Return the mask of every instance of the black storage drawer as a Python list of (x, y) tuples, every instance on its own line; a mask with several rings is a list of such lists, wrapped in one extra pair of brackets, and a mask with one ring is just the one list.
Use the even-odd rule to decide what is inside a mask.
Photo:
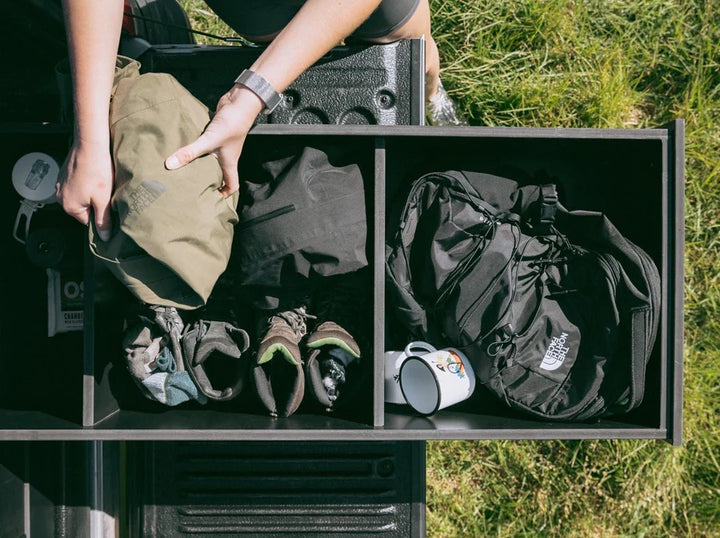
[[(386, 179), (386, 208), (388, 212), (400, 185), (430, 171), (470, 170), (497, 174), (524, 183), (541, 183), (548, 180), (557, 183), (561, 203), (567, 208), (599, 211), (605, 213), (624, 235), (648, 253), (660, 271), (662, 283), (662, 309), (659, 333), (647, 368), (645, 397), (641, 406), (630, 413), (591, 424), (551, 424), (530, 420), (519, 414), (511, 414), (489, 393), (479, 386), (469, 400), (427, 418), (409, 415), (401, 406), (388, 405), (383, 426), (413, 438), (626, 438), (641, 437), (660, 438), (680, 442), (682, 397), (683, 253), (683, 123), (677, 122), (664, 129), (639, 131), (615, 130), (565, 130), (501, 129), (449, 131), (435, 137), (435, 131), (385, 139)], [(408, 155), (422, 156), (409, 159)]]
[[(305, 405), (289, 418), (274, 419), (259, 404), (248, 379), (248, 384), (235, 399), (227, 402), (211, 402), (204, 406), (190, 402), (172, 410), (144, 398), (127, 373), (122, 361), (120, 344), (122, 321), (116, 317), (125, 301), (134, 301), (108, 272), (95, 265), (92, 284), (86, 286), (94, 291), (94, 301), (88, 292), (88, 306), (95, 310), (89, 314), (86, 330), (93, 341), (93, 359), (86, 365), (91, 369), (94, 382), (85, 395), (84, 425), (93, 426), (96, 434), (112, 437), (117, 430), (125, 430), (124, 438), (183, 438), (276, 439), (313, 439), (332, 440), (339, 436), (363, 439), (382, 419), (382, 415), (373, 412), (373, 383), (369, 375), (362, 406), (331, 413), (304, 412)], [(377, 182), (375, 137), (356, 134), (339, 137), (324, 134), (295, 135), (285, 127), (283, 137), (252, 136), (246, 143), (240, 169), (242, 174), (247, 161), (264, 160), (264, 155), (274, 159), (307, 145), (329, 152), (330, 148), (340, 146), (341, 152), (333, 152), (333, 158), (348, 159), (341, 162), (333, 160), (333, 165), (342, 166), (348, 162), (358, 163), (363, 178), (367, 227), (366, 256), (371, 267), (381, 240), (381, 231), (373, 220), (382, 213), (381, 182)], [(374, 327), (374, 335), (382, 334), (381, 285), (375, 277), (376, 301), (368, 303), (367, 324)], [(240, 326), (253, 336), (256, 320), (252, 315), (250, 302), (241, 291), (230, 300), (245, 306), (236, 310), (247, 310), (248, 318), (242, 320)], [(374, 357), (381, 353), (381, 341), (369, 334)], [(213, 303), (216, 293), (235, 293), (219, 282), (209, 302)], [(371, 358), (365, 365), (372, 374), (374, 362)], [(238, 226), (235, 240), (242, 239), (242, 228)], [(228, 271), (232, 271), (234, 261), (232, 257)]]
[[(681, 442), (683, 301), (683, 123), (679, 121), (661, 129), (627, 130), (393, 127), (385, 126), (259, 126), (249, 135), (243, 156), (261, 157), (280, 145), (326, 147), (339, 145), (350, 149), (361, 169), (365, 186), (368, 229), (366, 251), (372, 271), (372, 288), (366, 291), (372, 299), (372, 379), (365, 402), (341, 413), (324, 414), (301, 411), (288, 418), (270, 418), (242, 399), (213, 407), (189, 406), (172, 409), (144, 400), (119, 361), (119, 334), (116, 313), (124, 292), (89, 256), (85, 274), (85, 346), (76, 346), (73, 353), (63, 355), (68, 383), (64, 385), (62, 405), (55, 392), (31, 391), (33, 376), (3, 377), (3, 384), (14, 389), (0, 394), (0, 439), (195, 440), (350, 440), (648, 438)], [(383, 353), (393, 340), (386, 327), (384, 262), (386, 217), (402, 186), (428, 171), (463, 169), (498, 173), (522, 182), (541, 172), (558, 180), (563, 204), (570, 209), (591, 209), (605, 212), (622, 232), (650, 254), (659, 269), (662, 281), (662, 309), (659, 334), (649, 363), (644, 403), (635, 412), (590, 424), (551, 424), (509, 413), (480, 389), (465, 403), (439, 412), (431, 417), (420, 417), (401, 406), (385, 405), (383, 395)], [(16, 368), (16, 345), (6, 338), (0, 362), (4, 372)], [(18, 197), (6, 186), (7, 221), (13, 219)], [(44, 349), (32, 350), (37, 372), (46, 367)], [(14, 301), (21, 301), (30, 271), (15, 286)], [(5, 267), (2, 280), (13, 279), (15, 274)], [(8, 250), (16, 248), (8, 232), (5, 239)], [(58, 409), (67, 407), (67, 413), (57, 419)], [(6, 309), (6, 328), (13, 314)]]

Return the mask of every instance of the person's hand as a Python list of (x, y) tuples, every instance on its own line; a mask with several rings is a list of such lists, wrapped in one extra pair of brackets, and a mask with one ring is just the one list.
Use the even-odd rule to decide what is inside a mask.
[(113, 167), (109, 147), (105, 144), (97, 144), (76, 142), (71, 149), (67, 159), (60, 172), (57, 185), (57, 199), (67, 214), (75, 218), (83, 224), (88, 225), (92, 213), (100, 238), (104, 241), (109, 240), (111, 235), (110, 201), (113, 187)]
[(257, 96), (245, 88), (236, 85), (220, 99), (216, 113), (204, 131), (194, 142), (181, 148), (166, 159), (165, 165), (168, 170), (178, 169), (204, 154), (212, 154), (218, 159), (223, 175), (224, 186), (219, 191), (226, 197), (239, 190), (238, 162), (246, 137), (257, 115), (262, 109), (264, 105)]

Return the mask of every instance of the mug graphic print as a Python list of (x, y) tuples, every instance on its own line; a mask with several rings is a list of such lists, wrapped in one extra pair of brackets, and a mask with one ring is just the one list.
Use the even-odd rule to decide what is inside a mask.
[(460, 379), (462, 379), (467, 376), (463, 361), (455, 351), (448, 350), (448, 355), (438, 360), (433, 360), (432, 363), (437, 368), (443, 372), (454, 374)]

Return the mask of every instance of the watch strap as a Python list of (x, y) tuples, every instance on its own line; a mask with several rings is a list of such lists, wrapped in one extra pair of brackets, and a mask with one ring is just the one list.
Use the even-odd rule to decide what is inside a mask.
[(245, 69), (235, 80), (234, 82), (248, 89), (254, 93), (262, 100), (265, 105), (264, 114), (268, 115), (272, 113), (282, 100), (282, 94), (276, 91), (274, 87), (261, 75), (249, 69)]

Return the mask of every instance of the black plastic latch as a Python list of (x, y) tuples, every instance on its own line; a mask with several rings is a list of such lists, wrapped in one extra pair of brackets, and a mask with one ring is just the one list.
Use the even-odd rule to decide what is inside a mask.
[(544, 184), (540, 186), (539, 224), (542, 228), (549, 229), (554, 223), (557, 210), (558, 197), (556, 187), (554, 184)]

